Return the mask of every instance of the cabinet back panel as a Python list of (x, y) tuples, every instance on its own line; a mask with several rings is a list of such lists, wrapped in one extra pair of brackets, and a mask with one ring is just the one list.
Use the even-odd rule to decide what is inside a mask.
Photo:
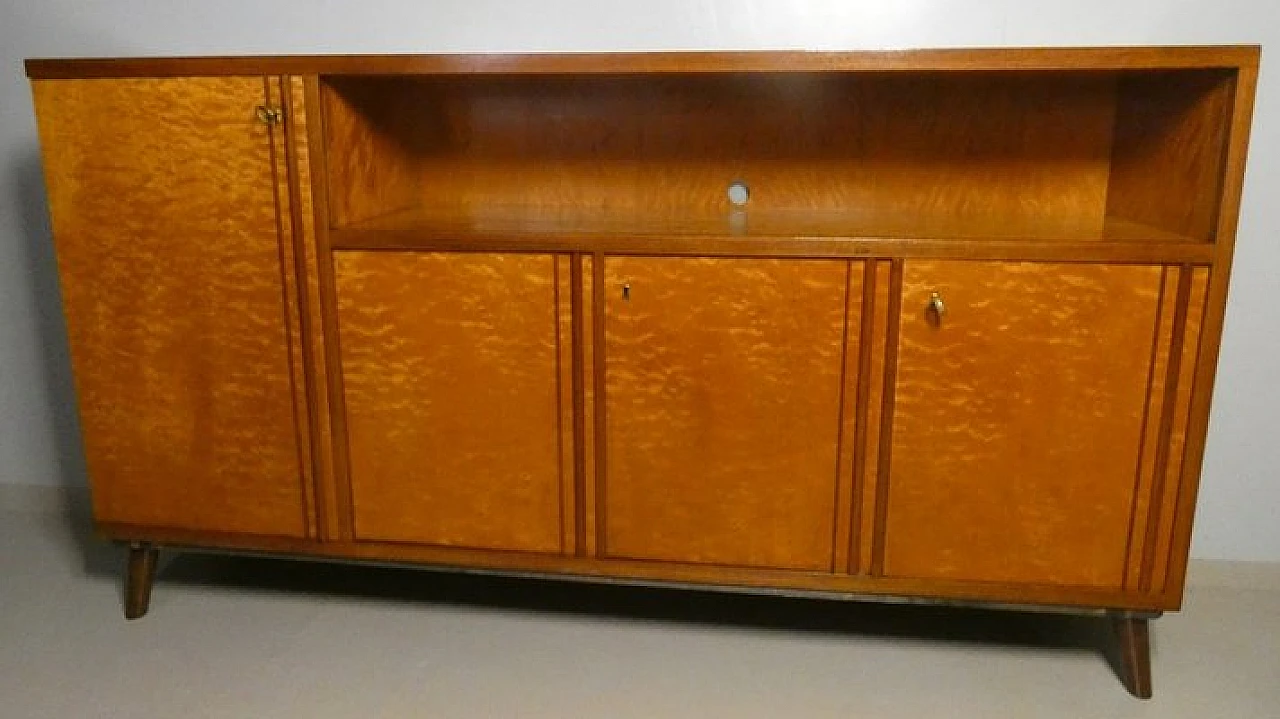
[(81, 410), (81, 424), (97, 520), (149, 526), (295, 536), (305, 533), (300, 460), (294, 412), (270, 131), (254, 119), (254, 106), (266, 102), (263, 78), (40, 81), (34, 87), (69, 340)]
[(561, 470), (571, 471), (572, 459), (561, 455), (560, 380), (560, 311), (555, 259), (553, 255), (339, 252), (335, 254), (338, 318), (355, 532), (357, 538), (481, 548), (557, 552), (562, 550)]
[(605, 556), (830, 571), (832, 563), (846, 302), (861, 299), (862, 264), (837, 261), (696, 259), (610, 257), (605, 260), (605, 454), (600, 522)]
[(1064, 221), (1081, 233), (1102, 230), (1115, 105), (1115, 75), (1104, 73), (1044, 73), (781, 74), (716, 75), (422, 78), (325, 77), (334, 224), (340, 226), (419, 205), (468, 216), (507, 206), (532, 213), (562, 210), (684, 217), (723, 214), (731, 209), (725, 188), (737, 178), (751, 189), (748, 207), (754, 210), (826, 210), (934, 216), (961, 223)]
[[(889, 576), (1119, 588), (1123, 580), (1162, 275), (1160, 266), (917, 261), (905, 262), (887, 503), (884, 573)], [(948, 308), (940, 324), (925, 308), (936, 290)]]

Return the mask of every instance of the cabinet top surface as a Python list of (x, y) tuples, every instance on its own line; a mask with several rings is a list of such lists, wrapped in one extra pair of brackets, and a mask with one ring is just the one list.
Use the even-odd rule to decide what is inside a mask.
[(1103, 70), (1160, 69), (1257, 66), (1261, 47), (1254, 45), (1226, 46), (952, 49), (931, 49), (843, 52), (775, 51), (760, 52), (697, 52), (476, 54), (322, 55), (28, 59), (24, 66), (31, 79), (287, 74), (402, 74), (409, 75), (502, 74), (804, 72), (972, 71), (1090, 69)]

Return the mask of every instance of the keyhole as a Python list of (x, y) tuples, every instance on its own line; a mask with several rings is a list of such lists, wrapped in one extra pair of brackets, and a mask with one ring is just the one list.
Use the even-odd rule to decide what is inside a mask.
[(622, 296), (625, 301), (630, 301), (631, 287), (629, 283), (623, 285), (622, 290)]

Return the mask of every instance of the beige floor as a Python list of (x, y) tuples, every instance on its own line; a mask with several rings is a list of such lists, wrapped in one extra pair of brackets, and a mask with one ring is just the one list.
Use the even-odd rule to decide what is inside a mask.
[(1169, 615), (1153, 625), (1155, 699), (1145, 703), (1127, 697), (1099, 649), (1101, 621), (1070, 618), (591, 586), (262, 560), (183, 555), (166, 564), (159, 578), (150, 616), (128, 624), (120, 616), (116, 550), (83, 537), (62, 514), (0, 512), (0, 718), (161, 717), (883, 717), (1280, 717), (1280, 591), (1193, 585), (1183, 614)]

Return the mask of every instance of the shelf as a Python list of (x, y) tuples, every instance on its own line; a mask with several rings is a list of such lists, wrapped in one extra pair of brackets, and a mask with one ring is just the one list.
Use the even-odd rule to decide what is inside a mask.
[(336, 249), (405, 249), (469, 251), (597, 251), (632, 254), (677, 254), (815, 256), (875, 256), (920, 254), (933, 256), (1063, 258), (1083, 252), (1105, 258), (1203, 262), (1210, 260), (1214, 245), (1120, 218), (1072, 222), (1065, 219), (1015, 222), (990, 218), (933, 217), (877, 211), (849, 212), (803, 211), (734, 212), (726, 214), (644, 216), (602, 211), (539, 211), (515, 208), (473, 210), (413, 208), (330, 230), (330, 245)]

